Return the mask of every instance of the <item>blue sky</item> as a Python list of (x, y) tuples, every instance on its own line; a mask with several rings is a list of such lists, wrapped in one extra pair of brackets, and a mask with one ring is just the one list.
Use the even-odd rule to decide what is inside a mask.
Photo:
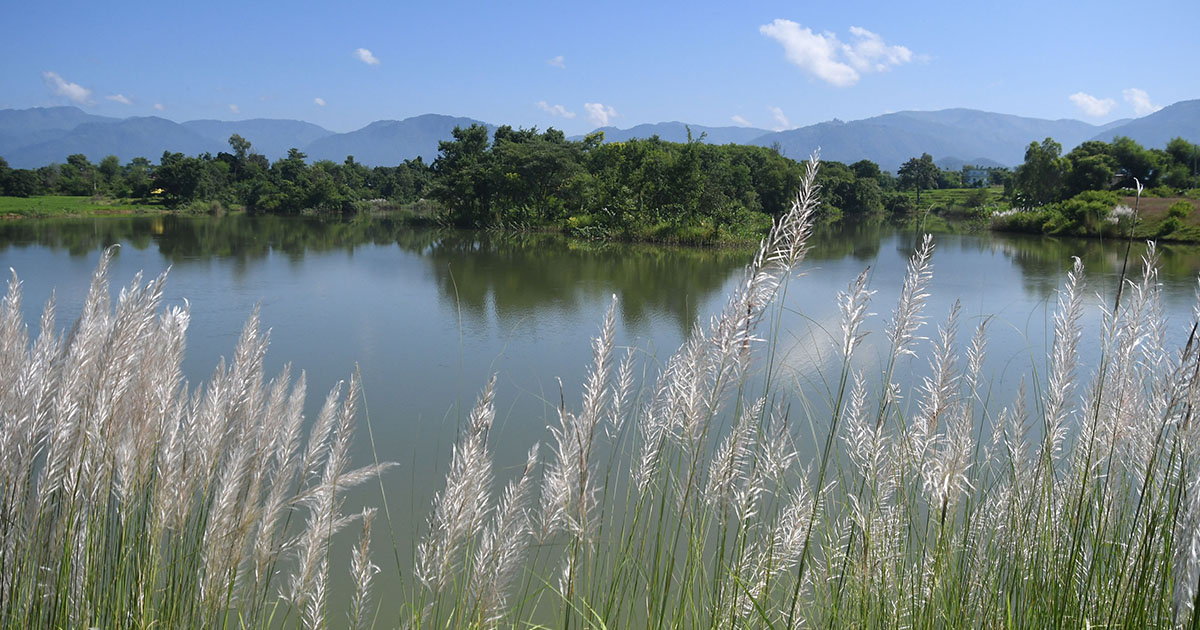
[(745, 124), (774, 130), (836, 119), (852, 120), (900, 110), (964, 107), (1044, 118), (1074, 118), (1096, 123), (1137, 116), (1181, 100), (1200, 98), (1200, 2), (1189, 0), (1140, 4), (1109, 2), (725, 2), (658, 3), (614, 1), (573, 4), (558, 2), (213, 2), (8, 2), (0, 29), (0, 109), (73, 104), (93, 113), (114, 116), (155, 115), (179, 121), (195, 119), (293, 118), (311, 121), (334, 131), (350, 131), (378, 119), (399, 119), (430, 112), (472, 117), (492, 123), (557, 128), (577, 134), (607, 123), (619, 127), (674, 120), (713, 126)]

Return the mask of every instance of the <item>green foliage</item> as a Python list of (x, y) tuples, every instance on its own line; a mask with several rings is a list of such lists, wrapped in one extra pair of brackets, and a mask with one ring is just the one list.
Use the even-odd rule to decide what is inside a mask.
[(940, 171), (934, 163), (931, 154), (925, 153), (919, 158), (914, 157), (904, 163), (898, 171), (898, 181), (900, 188), (914, 188), (917, 193), (917, 203), (920, 204), (920, 192), (925, 189), (933, 188), (937, 182), (937, 178)]
[(1195, 208), (1191, 203), (1181, 200), (1171, 205), (1167, 211), (1167, 216), (1181, 219), (1185, 219), (1191, 215)]
[(893, 216), (905, 216), (914, 213), (917, 208), (915, 201), (907, 195), (902, 193), (893, 193), (888, 195), (884, 202), (886, 211)]
[(1062, 146), (1050, 138), (1045, 138), (1040, 145), (1035, 142), (1030, 144), (1026, 151), (1024, 163), (1017, 168), (1014, 178), (1014, 205), (1040, 206), (1061, 199), (1066, 190), (1065, 184), (1070, 168), (1070, 162), (1061, 156)]
[(1110, 153), (1108, 143), (1096, 141), (1087, 141), (1076, 147), (1066, 157), (1070, 165), (1066, 180), (1066, 194), (1073, 195), (1088, 190), (1103, 190), (1110, 187), (1118, 168), (1117, 160)]
[(986, 204), (989, 200), (991, 196), (988, 190), (981, 188), (976, 188), (971, 191), (964, 200), (964, 205), (969, 208), (978, 208)]
[[(594, 134), (578, 142), (567, 141), (560, 131), (499, 127), (489, 143), (485, 127), (457, 128), (452, 140), (441, 143), (440, 155), (433, 165), (432, 196), (446, 207), (450, 221), (461, 226), (483, 227), (499, 225), (552, 226), (586, 238), (615, 238), (696, 243), (738, 238), (748, 224), (766, 224), (766, 216), (780, 214), (798, 189), (802, 166), (765, 148), (734, 145), (714, 146), (700, 142), (672, 143), (656, 138), (602, 144), (602, 134)], [(871, 201), (869, 190), (861, 195), (868, 205)], [(846, 183), (854, 182), (850, 172)]]
[(1146, 150), (1138, 143), (1132, 139), (1124, 136), (1118, 136), (1110, 144), (1109, 153), (1115, 158), (1119, 169), (1125, 176), (1138, 179), (1144, 187), (1150, 188), (1157, 185), (1156, 176), (1159, 171), (1159, 160), (1157, 155)]
[(1180, 217), (1174, 216), (1169, 216), (1159, 224), (1156, 232), (1156, 236), (1163, 237), (1167, 237), (1178, 231), (1183, 227), (1183, 223)]

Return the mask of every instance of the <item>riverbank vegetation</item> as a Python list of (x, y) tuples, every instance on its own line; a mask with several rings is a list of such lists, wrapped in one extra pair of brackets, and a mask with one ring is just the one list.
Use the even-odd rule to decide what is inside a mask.
[(1063, 156), (1060, 144), (1049, 138), (1028, 147), (1024, 163), (1015, 170), (1011, 185), (1012, 209), (1000, 213), (993, 218), (994, 229), (1039, 233), (1090, 236), (1132, 235), (1136, 237), (1188, 241), (1200, 240), (1200, 218), (1194, 211), (1200, 204), (1200, 147), (1180, 138), (1171, 139), (1164, 150), (1144, 148), (1129, 138), (1119, 137), (1109, 143), (1094, 141), (1085, 142)]
[[(178, 375), (188, 313), (175, 307), (159, 314), (162, 280), (132, 283), (113, 308), (108, 302), (104, 259), (75, 332), (59, 337), (49, 306), (36, 341), (26, 336), (15, 280), (0, 307), (2, 493), (0, 625), (16, 627), (364, 627), (787, 628), (810, 627), (1196, 627), (1200, 590), (1200, 353), (1195, 322), (1163, 321), (1155, 247), (1126, 275), (1100, 318), (1084, 318), (1088, 271), (1076, 260), (1056, 301), (1048, 360), (1033, 360), (1017, 396), (1003, 401), (987, 379), (989, 318), (968, 320), (957, 302), (945, 314), (926, 311), (938, 254), (931, 236), (915, 244), (896, 304), (874, 305), (869, 269), (850, 280), (838, 298), (840, 318), (812, 350), (833, 359), (823, 374), (793, 374), (783, 367), (780, 316), (802, 292), (794, 275), (808, 253), (817, 211), (815, 162), (808, 165), (797, 202), (776, 220), (724, 308), (661, 365), (643, 364), (636, 351), (620, 352), (615, 302), (601, 325), (579, 402), (557, 401), (543, 441), (518, 470), (498, 470), (491, 461), (496, 381), (486, 383), (447, 454), (449, 465), (417, 541), (395, 547), (402, 592), (373, 595), (369, 533), (387, 524), (367, 511), (353, 524), (364, 532), (353, 554), (350, 611), (328, 609), (326, 596), (329, 533), (350, 523), (338, 508), (344, 488), (381, 472), (377, 464), (354, 470), (345, 459), (358, 393), (353, 378), (345, 397), (332, 393), (301, 444), (303, 376), (293, 388), (287, 371), (269, 383), (262, 374), (263, 337), (253, 316), (231, 361), (193, 396)], [(865, 356), (863, 341), (875, 309), (888, 311), (875, 357)], [(398, 617), (373, 618), (370, 601), (400, 601)], [(1080, 362), (1088, 346), (1099, 349), (1094, 365)]]
[[(230, 151), (196, 156), (165, 152), (157, 165), (142, 157), (122, 166), (114, 155), (94, 165), (83, 155), (69, 155), (65, 163), (31, 170), (11, 169), (0, 158), (0, 217), (163, 212), (355, 215), (390, 213), (410, 223), (521, 231), (554, 230), (582, 238), (706, 244), (756, 241), (785, 209), (803, 174), (803, 165), (767, 147), (706, 144), (702, 136), (678, 144), (654, 138), (605, 143), (601, 132), (573, 141), (557, 130), (472, 127), (456, 128), (451, 139), (440, 142), (438, 158), (429, 164), (418, 158), (393, 167), (365, 167), (349, 155), (342, 164), (326, 160), (310, 163), (298, 149), (272, 164), (239, 135), (230, 137)], [(1014, 170), (966, 165), (957, 170), (940, 169), (928, 153), (908, 160), (893, 175), (866, 159), (851, 164), (827, 163), (819, 176), (825, 200), (818, 221), (884, 220), (938, 230), (993, 229), (1067, 235), (1108, 235), (1120, 221), (1123, 197), (1139, 182), (1151, 197), (1200, 206), (1200, 147), (1176, 137), (1163, 149), (1145, 149), (1128, 138), (1085, 142), (1063, 156), (1061, 146), (1049, 138), (1030, 144), (1023, 163)], [(1200, 239), (1200, 218), (1178, 206), (1171, 215), (1151, 204), (1133, 222), (1134, 235), (1188, 241)]]

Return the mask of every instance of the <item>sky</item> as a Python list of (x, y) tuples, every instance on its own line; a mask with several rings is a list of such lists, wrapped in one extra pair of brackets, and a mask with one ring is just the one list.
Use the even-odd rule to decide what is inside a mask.
[(557, 128), (574, 135), (605, 125), (627, 128), (642, 123), (677, 121), (709, 126), (751, 126), (777, 131), (835, 119), (854, 120), (902, 110), (932, 110), (961, 107), (1041, 118), (1072, 118), (1096, 124), (1144, 115), (1178, 101), (1200, 98), (1199, 2), (995, 2), (648, 2), (365, 2), (23, 2), (5, 0), (0, 27), (0, 109), (71, 105), (107, 117), (158, 116), (173, 120), (279, 118), (306, 120), (340, 133), (374, 122), (436, 112), (518, 127)]

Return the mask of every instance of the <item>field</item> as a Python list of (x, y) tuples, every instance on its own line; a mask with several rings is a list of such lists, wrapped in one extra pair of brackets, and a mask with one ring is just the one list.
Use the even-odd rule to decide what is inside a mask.
[(23, 198), (19, 197), (0, 196), (0, 218), (50, 217), (55, 216), (81, 216), (161, 213), (165, 211), (161, 205), (143, 202), (138, 200), (119, 200), (82, 196), (43, 195)]
[[(1135, 197), (1127, 196), (1121, 198), (1121, 204), (1133, 208), (1136, 200), (1138, 207), (1139, 220), (1134, 236), (1139, 239), (1152, 238), (1167, 240), (1190, 242), (1200, 242), (1200, 213), (1195, 212), (1200, 206), (1200, 201), (1184, 197), (1142, 197), (1139, 202)], [(1168, 234), (1164, 232), (1163, 224), (1168, 218), (1167, 209), (1179, 201), (1189, 202), (1193, 209), (1190, 214), (1180, 220), (1181, 226)]]
[[(982, 205), (995, 204), (1002, 204), (1007, 206), (1007, 201), (1003, 199), (1003, 187), (990, 187), (981, 189), (977, 188), (967, 188), (923, 190), (920, 195), (921, 203), (918, 209), (922, 210), (930, 206), (940, 206), (948, 208), (952, 206), (966, 207), (969, 197), (981, 190), (985, 193), (986, 197)], [(917, 196), (914, 190), (906, 190), (902, 193), (915, 202)]]

